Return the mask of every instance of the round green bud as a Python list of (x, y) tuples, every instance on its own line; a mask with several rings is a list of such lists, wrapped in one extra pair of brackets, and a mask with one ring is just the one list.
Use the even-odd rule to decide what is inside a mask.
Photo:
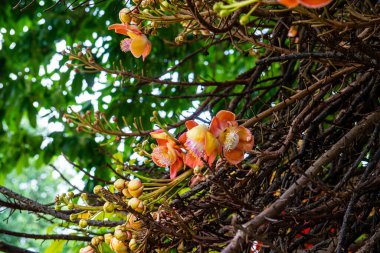
[(84, 219), (81, 219), (79, 222), (79, 226), (82, 228), (86, 228), (88, 225), (88, 221)]
[(68, 209), (70, 210), (74, 209), (74, 204), (70, 202), (67, 206)]
[(75, 221), (78, 217), (78, 215), (76, 214), (71, 214), (70, 216), (70, 220), (73, 221)]
[(83, 201), (87, 201), (88, 200), (88, 196), (87, 193), (83, 193), (82, 192), (81, 197)]
[(242, 18), (241, 16), (239, 21), (241, 25), (245, 25), (248, 24), (249, 20), (249, 15), (243, 15)]
[(110, 202), (106, 202), (103, 206), (103, 209), (105, 213), (111, 213), (113, 212), (115, 208), (114, 204)]
[(221, 11), (223, 6), (224, 6), (223, 2), (218, 2), (214, 4), (213, 9), (216, 13), (217, 12)]
[(222, 10), (218, 13), (219, 15), (219, 16), (223, 18), (224, 17), (225, 17), (229, 16), (231, 12), (227, 10)]
[(68, 195), (69, 198), (73, 198), (75, 194), (73, 193), (75, 192), (69, 192)]

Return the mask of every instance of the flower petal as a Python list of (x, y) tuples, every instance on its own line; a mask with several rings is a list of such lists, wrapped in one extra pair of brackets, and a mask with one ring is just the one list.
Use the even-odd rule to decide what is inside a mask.
[(195, 168), (197, 166), (203, 166), (204, 162), (203, 164), (202, 160), (196, 157), (192, 154), (190, 152), (186, 154), (185, 164), (191, 168)]
[(251, 151), (253, 148), (254, 143), (254, 139), (252, 137), (251, 141), (247, 142), (241, 141), (238, 143), (237, 148), (241, 150), (246, 152), (247, 151)]
[(207, 156), (215, 155), (217, 152), (219, 148), (219, 143), (212, 133), (208, 131), (206, 132), (205, 145), (205, 152)]
[(150, 54), (151, 50), (151, 43), (152, 42), (148, 41), (147, 45), (144, 50), (142, 54), (142, 58), (144, 62), (145, 60), (145, 58)]
[(299, 4), (299, 0), (278, 0), (279, 3), (284, 5), (289, 8), (293, 8), (295, 7)]
[(223, 110), (219, 111), (216, 115), (216, 116), (219, 120), (223, 122), (223, 121), (226, 122), (231, 121), (235, 121), (236, 118), (235, 114), (229, 111), (225, 110)]
[(132, 38), (132, 42), (130, 46), (131, 52), (132, 53), (134, 57), (139, 58), (143, 53), (149, 41), (148, 40), (145, 35), (142, 35), (138, 36), (134, 37), (136, 38)]
[(124, 24), (113, 24), (108, 27), (108, 30), (115, 30), (116, 33), (121, 34), (126, 36), (130, 36), (128, 34), (128, 26)]
[(166, 146), (166, 145), (170, 138), (167, 135), (164, 131), (160, 129), (150, 133), (151, 137), (153, 137), (157, 142), (159, 146)]
[(170, 167), (170, 177), (171, 179), (175, 178), (178, 172), (183, 166), (183, 161), (181, 159), (177, 159)]
[(195, 127), (196, 126), (198, 126), (198, 123), (193, 120), (188, 120), (188, 122), (187, 120), (185, 124), (188, 130), (189, 130)]
[(235, 149), (230, 151), (224, 152), (224, 155), (227, 161), (232, 164), (237, 164), (241, 162), (244, 158), (244, 152), (241, 150), (239, 149)]
[(242, 126), (239, 126), (238, 128), (238, 132), (239, 138), (240, 140), (245, 142), (249, 142), (251, 141), (253, 137), (252, 138), (252, 133), (246, 128)]
[(184, 144), (186, 142), (187, 138), (187, 133), (186, 132), (182, 134), (181, 135), (178, 139), (180, 143)]
[(218, 137), (222, 131), (224, 131), (228, 126), (228, 122), (235, 121), (236, 117), (234, 113), (230, 112), (231, 111), (222, 110), (221, 112), (220, 110), (212, 120), (210, 126), (210, 130), (212, 134), (216, 137)]
[(300, 3), (305, 6), (311, 8), (319, 8), (327, 5), (333, 0), (299, 0)]

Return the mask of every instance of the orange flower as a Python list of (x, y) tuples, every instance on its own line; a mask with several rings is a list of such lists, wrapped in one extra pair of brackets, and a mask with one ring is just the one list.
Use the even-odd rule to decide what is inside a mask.
[(188, 131), (182, 135), (179, 139), (180, 142), (184, 144), (185, 147), (188, 152), (186, 156), (185, 164), (192, 168), (199, 166), (203, 166), (202, 157), (210, 165), (212, 164), (219, 152), (220, 146), (217, 140), (209, 130), (207, 126), (203, 124), (199, 124), (192, 120), (186, 121), (186, 124)]
[(223, 154), (229, 163), (233, 164), (237, 164), (241, 162), (244, 158), (244, 152), (252, 150), (254, 141), (254, 139), (250, 131), (246, 128), (242, 126), (238, 126), (238, 124), (235, 120), (235, 114), (231, 112), (223, 110), (217, 113), (215, 117), (213, 118), (210, 126), (210, 130), (213, 135), (219, 140), (223, 149)]
[(292, 8), (295, 7), (300, 4), (305, 6), (309, 8), (319, 8), (327, 5), (333, 0), (278, 0), (279, 3), (284, 5), (288, 7), (288, 8)]
[(142, 56), (143, 60), (148, 56), (151, 50), (151, 44), (149, 40), (147, 38), (135, 25), (121, 24), (113, 24), (108, 27), (109, 31), (110, 30), (114, 29), (116, 33), (122, 34), (131, 37), (125, 39), (121, 41), (120, 46), (122, 51), (125, 52), (131, 51), (134, 57), (138, 58)]
[(138, 58), (142, 56), (143, 60), (148, 56), (151, 50), (151, 43), (145, 35), (139, 30), (137, 26), (128, 24), (132, 19), (128, 16), (129, 10), (125, 8), (119, 12), (119, 17), (122, 23), (123, 24), (113, 24), (108, 27), (108, 30), (115, 30), (116, 33), (124, 35), (130, 37), (125, 39), (121, 41), (120, 46), (122, 51), (125, 52), (131, 51), (134, 57)]
[(158, 146), (153, 149), (152, 156), (154, 163), (161, 167), (170, 167), (170, 178), (175, 178), (179, 170), (184, 167), (184, 162), (185, 156), (179, 146), (172, 140), (169, 137), (166, 133), (161, 130), (156, 131), (151, 133), (151, 136), (157, 140)]

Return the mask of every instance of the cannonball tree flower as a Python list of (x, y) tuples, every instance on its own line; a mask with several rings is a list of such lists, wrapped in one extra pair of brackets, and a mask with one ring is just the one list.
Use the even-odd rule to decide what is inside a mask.
[(217, 140), (214, 136), (209, 130), (208, 126), (203, 124), (199, 124), (192, 120), (186, 121), (186, 124), (188, 131), (180, 136), (179, 140), (185, 147), (188, 152), (186, 156), (185, 164), (194, 169), (197, 166), (203, 166), (204, 164), (202, 160), (203, 159), (210, 165), (212, 164), (216, 157), (220, 152), (220, 146)]
[(218, 112), (211, 122), (210, 129), (211, 133), (217, 138), (220, 143), (222, 147), (223, 154), (227, 161), (232, 164), (237, 164), (241, 162), (244, 158), (244, 153), (253, 149), (254, 139), (250, 131), (246, 128), (242, 126), (239, 126), (235, 119), (236, 118), (234, 113), (227, 111), (223, 110)]
[(300, 4), (306, 7), (311, 8), (318, 8), (323, 7), (329, 4), (332, 0), (278, 0), (279, 3), (284, 5), (288, 7), (289, 8), (293, 8), (299, 5)]
[(115, 30), (116, 33), (125, 35), (129, 37), (121, 41), (120, 45), (122, 52), (126, 52), (130, 51), (134, 57), (138, 58), (142, 56), (143, 60), (144, 61), (151, 51), (151, 43), (143, 33), (139, 30), (137, 26), (133, 25), (125, 24), (113, 24), (108, 27), (109, 30)]
[(157, 140), (158, 146), (153, 149), (152, 156), (153, 162), (157, 165), (161, 167), (170, 167), (170, 178), (175, 178), (179, 170), (181, 170), (184, 166), (185, 155), (182, 151), (180, 147), (162, 130), (158, 130), (151, 133), (151, 136)]

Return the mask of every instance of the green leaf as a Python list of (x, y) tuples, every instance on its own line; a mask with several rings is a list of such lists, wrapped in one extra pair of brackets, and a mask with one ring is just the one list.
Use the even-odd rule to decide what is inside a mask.
[(49, 246), (45, 251), (45, 253), (57, 253), (62, 252), (64, 245), (66, 242), (66, 240), (54, 240), (56, 241), (52, 241), (52, 242)]
[(73, 95), (76, 96), (80, 94), (82, 90), (82, 86), (83, 76), (80, 74), (76, 74), (74, 78), (71, 86), (72, 92)]

